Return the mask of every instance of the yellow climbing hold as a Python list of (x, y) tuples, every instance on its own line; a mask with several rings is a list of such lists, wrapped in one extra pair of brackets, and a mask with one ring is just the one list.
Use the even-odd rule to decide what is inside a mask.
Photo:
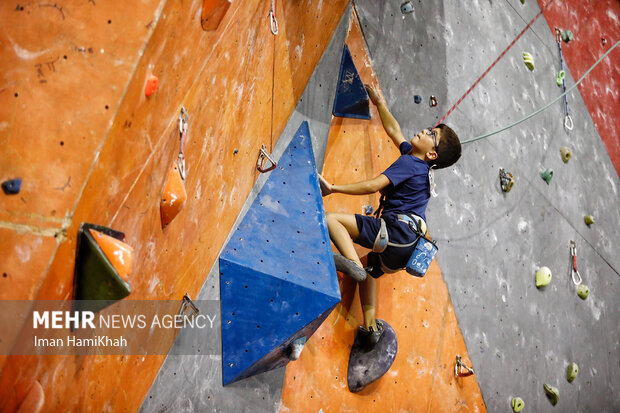
[(523, 52), (523, 61), (530, 71), (533, 71), (535, 68), (534, 59), (531, 54), (527, 52)]
[(555, 406), (559, 400), (559, 390), (555, 387), (545, 384), (544, 383), (543, 387), (547, 397), (550, 400), (551, 404)]
[(560, 149), (561, 157), (564, 163), (566, 163), (571, 159), (572, 155), (572, 153), (570, 149), (566, 147), (561, 147)]
[(551, 272), (549, 268), (545, 266), (543, 266), (538, 269), (536, 273), (536, 287), (539, 288), (543, 287), (549, 284), (551, 280), (552, 276)]
[(574, 363), (569, 364), (567, 368), (567, 382), (572, 383), (577, 376), (578, 372), (578, 366), (577, 364), (573, 362)]
[(591, 215), (586, 215), (585, 214), (584, 219), (585, 224), (589, 226), (590, 225), (594, 223), (595, 221), (594, 217)]
[(512, 401), (511, 405), (514, 412), (519, 412), (523, 410), (525, 405), (523, 400), (519, 397), (516, 397), (512, 399)]
[(583, 300), (587, 299), (587, 298), (589, 294), (589, 289), (586, 285), (582, 284), (580, 284), (577, 289), (577, 293), (579, 297)]

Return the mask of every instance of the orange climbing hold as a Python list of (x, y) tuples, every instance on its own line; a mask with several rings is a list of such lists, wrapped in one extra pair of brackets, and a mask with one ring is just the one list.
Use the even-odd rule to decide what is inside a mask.
[(166, 183), (164, 189), (160, 206), (161, 219), (162, 223), (162, 228), (164, 228), (173, 220), (183, 207), (187, 199), (187, 195), (183, 180), (180, 172), (177, 163), (175, 162), (170, 172)]
[(158, 87), (159, 81), (158, 77), (152, 74), (147, 78), (147, 80), (145, 88), (145, 95), (148, 97), (155, 93)]
[(201, 17), (201, 23), (203, 30), (208, 31), (212, 30), (216, 30), (223, 19), (231, 4), (232, 0), (203, 0), (202, 12)]
[(125, 282), (129, 282), (128, 275), (131, 269), (133, 257), (133, 248), (118, 239), (102, 233), (93, 229), (89, 229), (91, 234), (107, 258), (120, 276)]

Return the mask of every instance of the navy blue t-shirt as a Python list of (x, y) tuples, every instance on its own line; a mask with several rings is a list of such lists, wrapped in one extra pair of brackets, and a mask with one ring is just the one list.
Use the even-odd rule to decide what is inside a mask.
[(400, 146), (401, 156), (387, 169), (382, 173), (390, 179), (391, 184), (386, 187), (384, 191), (386, 197), (382, 213), (412, 213), (421, 217), (426, 221), (425, 212), (430, 195), (429, 172), (429, 167), (428, 163), (421, 159), (407, 154), (412, 150), (412, 145), (408, 142), (403, 142)]

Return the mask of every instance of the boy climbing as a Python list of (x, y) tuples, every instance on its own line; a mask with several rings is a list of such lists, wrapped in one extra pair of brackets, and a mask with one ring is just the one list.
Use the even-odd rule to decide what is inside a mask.
[[(420, 233), (426, 234), (425, 211), (431, 192), (430, 176), (433, 168), (440, 169), (453, 165), (461, 156), (461, 145), (456, 133), (448, 126), (441, 124), (436, 127), (422, 130), (409, 141), (405, 140), (399, 124), (390, 112), (385, 102), (373, 86), (365, 85), (371, 101), (376, 105), (385, 131), (402, 154), (390, 167), (373, 179), (354, 183), (338, 185), (330, 183), (319, 174), (322, 196), (337, 193), (356, 195), (364, 195), (381, 192), (381, 203), (374, 217), (357, 214), (327, 213), (327, 222), (330, 238), (342, 255), (334, 254), (336, 268), (358, 282), (364, 320), (364, 325), (360, 327), (356, 340), (367, 352), (376, 347), (381, 347), (380, 339), (387, 328), (393, 335), (393, 331), (385, 321), (375, 319), (376, 293), (375, 279), (387, 272), (395, 272), (404, 268), (415, 247), (415, 241)], [(354, 242), (373, 251), (368, 254), (366, 270), (362, 264), (354, 248)], [(349, 388), (353, 391), (359, 391), (369, 383), (352, 384), (349, 379)], [(349, 363), (350, 377), (355, 347), (355, 343)], [(388, 370), (396, 351), (394, 347), (392, 359), (386, 369), (379, 376)]]

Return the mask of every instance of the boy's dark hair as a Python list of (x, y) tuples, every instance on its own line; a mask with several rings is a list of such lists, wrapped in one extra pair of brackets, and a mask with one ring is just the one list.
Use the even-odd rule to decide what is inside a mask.
[(447, 168), (457, 162), (461, 155), (461, 143), (456, 133), (448, 126), (442, 123), (437, 126), (441, 131), (441, 138), (437, 148), (437, 157), (434, 161), (430, 162), (437, 169)]

